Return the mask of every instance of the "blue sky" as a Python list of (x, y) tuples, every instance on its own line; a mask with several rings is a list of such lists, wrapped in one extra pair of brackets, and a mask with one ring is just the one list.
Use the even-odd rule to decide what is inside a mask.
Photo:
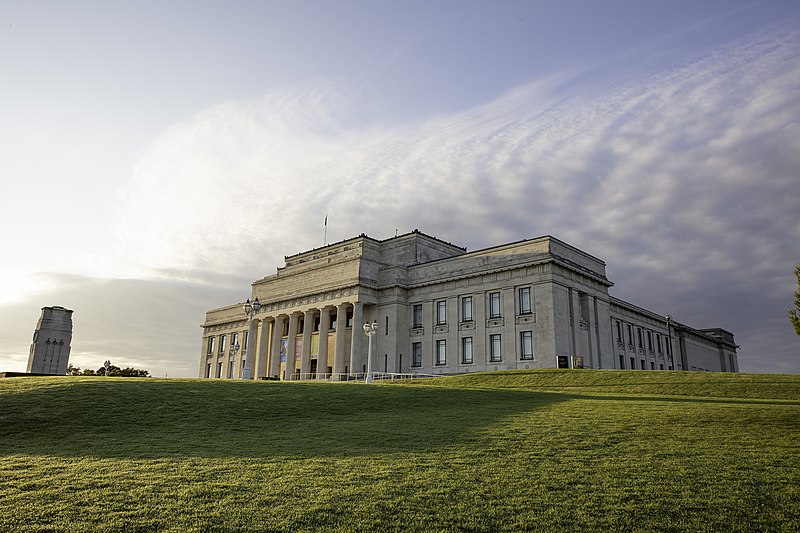
[(472, 250), (549, 233), (605, 260), (615, 296), (697, 327), (724, 327), (735, 332), (744, 372), (800, 372), (800, 342), (785, 319), (795, 285), (793, 269), (800, 257), (800, 3), (789, 1), (741, 2), (729, 0), (680, 2), (605, 1), (389, 2), (4, 2), (0, 7), (0, 147), (0, 173), (6, 193), (0, 199), (0, 246), (0, 371), (24, 370), (31, 336), (42, 305), (62, 305), (76, 310), (71, 362), (96, 369), (105, 360), (147, 369), (157, 376), (195, 376), (205, 310), (247, 298), (251, 281), (274, 272), (286, 256), (322, 244), (324, 214), (328, 213), (328, 242), (365, 233), (381, 239), (416, 228)]

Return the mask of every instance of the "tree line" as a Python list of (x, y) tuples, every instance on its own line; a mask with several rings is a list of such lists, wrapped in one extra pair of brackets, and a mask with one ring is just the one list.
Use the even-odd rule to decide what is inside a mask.
[(124, 368), (124, 369), (114, 365), (110, 365), (107, 370), (105, 366), (102, 366), (96, 370), (88, 368), (82, 370), (80, 367), (76, 367), (71, 364), (69, 364), (67, 371), (67, 375), (72, 376), (107, 376), (112, 377), (116, 376), (121, 377), (150, 377), (149, 371), (128, 367)]

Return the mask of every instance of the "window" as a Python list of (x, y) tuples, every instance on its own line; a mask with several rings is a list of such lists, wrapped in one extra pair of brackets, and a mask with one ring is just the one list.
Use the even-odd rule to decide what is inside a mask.
[(625, 369), (624, 357), (623, 355), (619, 355), (620, 369)]
[(490, 318), (499, 318), (501, 315), (500, 292), (494, 292), (489, 294), (490, 312)]
[(462, 322), (468, 322), (473, 320), (472, 301), (472, 296), (466, 296), (461, 298), (461, 314)]
[(520, 345), (521, 349), (520, 358), (523, 360), (533, 360), (533, 346), (532, 331), (521, 331), (520, 334)]
[(532, 314), (531, 299), (531, 291), (530, 287), (524, 287), (519, 289), (519, 314)]
[(217, 378), (221, 378), (222, 374), (222, 369), (223, 363), (221, 362), (220, 361), (217, 365), (216, 376)]
[(232, 378), (234, 377), (235, 367), (235, 361), (233, 360), (231, 360), (229, 364), (229, 373), (228, 378)]
[(212, 367), (211, 363), (208, 363), (206, 368), (205, 377), (206, 378), (210, 378), (211, 372), (211, 367)]
[(647, 333), (647, 340), (648, 350), (652, 352), (653, 350), (653, 343), (652, 332), (648, 330)]
[(637, 328), (638, 341), (638, 345), (641, 349), (644, 346), (643, 339), (642, 329), (641, 328)]
[(249, 332), (245, 331), (243, 337), (243, 342), (242, 349), (246, 351), (249, 336)]
[(624, 343), (622, 329), (622, 325), (620, 321), (616, 321), (615, 324), (616, 324), (617, 336), (617, 341), (620, 343)]
[(412, 343), (412, 367), (420, 367), (422, 364), (422, 343), (418, 342)]
[(436, 340), (436, 365), (446, 365), (446, 340)]
[(731, 372), (735, 372), (735, 368), (734, 359), (732, 355), (729, 355), (729, 371)]
[(655, 363), (651, 361), (651, 363), (650, 361), (651, 370), (655, 370)]
[[(633, 334), (632, 325), (628, 324), (626, 324), (627, 333), (628, 337), (628, 344), (632, 346), (633, 344)], [(633, 368), (635, 369), (635, 365)]]
[(214, 343), (214, 337), (212, 336), (208, 338), (207, 354), (210, 355), (213, 353)]
[(234, 332), (236, 333), (232, 333), (231, 338), (231, 342), (230, 340), (231, 346), (236, 346), (236, 345), (238, 342), (238, 333)]
[(640, 359), (641, 370), (645, 370), (645, 361), (643, 358), (641, 361)]
[(353, 311), (349, 309), (346, 313), (346, 327), (351, 328), (353, 327)]
[(219, 353), (224, 353), (225, 351), (225, 344), (226, 336), (224, 335), (220, 335), (219, 340)]
[(413, 310), (412, 323), (414, 328), (422, 327), (423, 321), (423, 315), (422, 304), (413, 304)]
[(502, 361), (501, 348), (501, 334), (494, 334), (490, 336), (490, 362), (498, 362)]
[(441, 300), (436, 302), (436, 306), (437, 316), (436, 321), (437, 325), (445, 325), (447, 322), (447, 318), (446, 301)]
[(462, 339), (462, 364), (473, 364), (473, 341), (472, 337), (466, 337)]
[(636, 368), (635, 362), (635, 358), (633, 357), (631, 357), (630, 360), (630, 369), (635, 370)]
[(656, 342), (657, 350), (659, 354), (663, 353), (662, 350), (661, 336), (660, 334), (656, 334)]

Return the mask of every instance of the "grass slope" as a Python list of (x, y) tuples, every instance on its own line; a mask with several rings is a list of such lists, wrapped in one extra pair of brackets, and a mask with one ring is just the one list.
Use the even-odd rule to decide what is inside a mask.
[(589, 370), (500, 372), (385, 385), (94, 378), (21, 378), (0, 380), (0, 531), (354, 531), (358, 530), (471, 531), (528, 530), (559, 531), (797, 531), (800, 527), (800, 376)]

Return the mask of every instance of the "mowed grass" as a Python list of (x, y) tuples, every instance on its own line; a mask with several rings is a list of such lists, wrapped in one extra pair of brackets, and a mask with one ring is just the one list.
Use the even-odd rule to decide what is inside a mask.
[(0, 380), (0, 531), (572, 531), (800, 531), (800, 376), (586, 370), (499, 372), (420, 381), (409, 384), (343, 384), (101, 378), (19, 378)]

